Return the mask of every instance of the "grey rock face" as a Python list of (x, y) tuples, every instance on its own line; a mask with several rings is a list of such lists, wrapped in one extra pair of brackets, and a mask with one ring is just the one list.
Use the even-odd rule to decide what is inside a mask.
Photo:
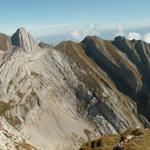
[(53, 47), (49, 44), (44, 42), (40, 42), (39, 45), (41, 48), (50, 48)]
[(113, 41), (113, 42), (119, 49), (120, 50), (125, 53), (126, 53), (128, 58), (135, 64), (137, 65), (139, 64), (141, 60), (140, 57), (137, 52), (135, 48), (134, 49), (134, 45), (136, 41), (134, 40), (130, 41), (128, 40), (124, 37), (118, 36), (120, 37), (116, 37)]
[(141, 67), (142, 72), (145, 72), (146, 69), (147, 71), (150, 70), (150, 49), (146, 43), (142, 41), (137, 41), (135, 45), (135, 48), (137, 52), (140, 57), (141, 63), (141, 65), (142, 69)]
[(130, 41), (123, 37), (116, 37), (113, 42), (119, 49), (121, 51), (127, 54), (127, 57), (136, 65), (140, 72), (140, 73), (144, 75), (145, 70), (149, 70), (150, 66), (150, 49), (147, 43), (144, 42), (139, 40), (139, 41), (134, 40)]
[(140, 122), (139, 122), (137, 117), (135, 117), (137, 112), (135, 103), (126, 97), (123, 96), (115, 87), (113, 83), (107, 75), (88, 57), (84, 51), (85, 45), (80, 44), (69, 41), (60, 44), (56, 46), (56, 50), (57, 48), (68, 60), (72, 69), (77, 77), (78, 81), (76, 90), (76, 95), (79, 100), (78, 105), (78, 112), (83, 115), (80, 116), (86, 116), (89, 120), (95, 124), (96, 128), (97, 131), (101, 134), (115, 133), (119, 131), (120, 132), (124, 131), (127, 128), (131, 128), (136, 124), (137, 126), (141, 126)]
[(85, 46), (85, 51), (88, 55), (88, 56), (93, 58), (98, 65), (105, 71), (107, 72), (107, 73), (115, 83), (118, 88), (126, 94), (134, 97), (135, 94), (141, 89), (142, 85), (142, 81), (141, 76), (136, 67), (131, 61), (127, 59), (123, 53), (119, 52), (119, 50), (115, 47), (111, 41), (107, 41), (100, 39), (97, 37), (86, 37), (82, 42)]
[(143, 41), (137, 40), (139, 41), (134, 40), (130, 41), (126, 39), (123, 37), (116, 37), (113, 42), (118, 48), (118, 50), (123, 52), (126, 54), (127, 54), (128, 59), (130, 59), (136, 66), (139, 72), (142, 76), (143, 87), (141, 89), (137, 94), (136, 98), (135, 100), (137, 101), (139, 108), (140, 111), (150, 120), (149, 102), (150, 84), (150, 77), (149, 79), (150, 73), (150, 48), (149, 44), (148, 44)]
[(26, 51), (27, 52), (31, 52), (36, 50), (37, 48), (38, 50), (38, 45), (37, 43), (31, 35), (23, 28), (18, 28), (20, 29), (17, 29), (16, 33), (13, 34), (11, 38), (11, 41), (12, 45), (20, 48)]
[[(41, 49), (34, 51), (31, 53), (27, 53), (20, 49), (16, 51), (12, 50), (6, 52), (0, 55), (0, 98), (0, 111), (1, 115), (5, 116), (8, 122), (20, 131), (30, 142), (39, 147), (45, 150), (49, 149), (51, 150), (55, 149), (60, 150), (65, 149), (63, 150), (77, 149), (81, 146), (80, 139), (85, 138), (82, 131), (86, 128), (92, 128), (89, 123), (76, 113), (77, 105), (76, 97), (73, 90), (69, 85), (76, 86), (77, 81), (76, 77), (73, 72), (67, 61), (62, 57), (60, 53), (55, 50), (51, 48), (52, 49)], [(74, 142), (77, 143), (79, 142), (79, 144), (75, 145)], [(67, 78), (67, 81), (64, 79)]]

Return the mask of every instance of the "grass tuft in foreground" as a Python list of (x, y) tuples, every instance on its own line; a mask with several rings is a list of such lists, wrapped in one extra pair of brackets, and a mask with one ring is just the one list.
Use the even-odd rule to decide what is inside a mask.
[[(124, 132), (123, 134), (119, 135), (112, 135), (104, 136), (100, 138), (95, 140), (91, 140), (90, 143), (88, 142), (82, 145), (82, 147), (78, 150), (150, 150), (150, 129), (142, 129), (136, 128), (138, 129), (130, 129)], [(120, 143), (123, 143), (119, 148), (115, 146), (120, 145)]]

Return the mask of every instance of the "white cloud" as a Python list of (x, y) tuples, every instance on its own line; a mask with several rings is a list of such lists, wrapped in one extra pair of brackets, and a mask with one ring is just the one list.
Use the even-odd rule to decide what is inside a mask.
[(117, 31), (116, 36), (125, 36), (124, 27), (121, 25), (119, 25)]
[(99, 36), (99, 31), (94, 24), (92, 24), (86, 28), (78, 30), (79, 29), (75, 29), (72, 33), (71, 31), (70, 35), (77, 40), (81, 40), (85, 37), (87, 36), (91, 36), (95, 35)]
[(99, 31), (98, 30), (94, 24), (92, 24), (87, 28), (85, 28), (84, 32), (83, 30), (83, 35), (84, 37), (90, 35), (88, 36), (99, 35)]
[(150, 43), (150, 33), (148, 33), (144, 35), (144, 41), (148, 43)]
[(139, 40), (141, 39), (141, 35), (139, 33), (135, 32), (132, 32), (128, 33), (127, 38), (130, 40), (134, 40), (132, 39)]
[(81, 34), (76, 28), (72, 33), (71, 31), (71, 36), (78, 40), (80, 40), (81, 36)]

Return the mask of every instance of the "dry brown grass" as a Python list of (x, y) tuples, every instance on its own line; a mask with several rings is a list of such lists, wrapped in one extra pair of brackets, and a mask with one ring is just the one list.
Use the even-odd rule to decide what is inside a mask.
[(79, 149), (82, 150), (113, 150), (113, 149), (117, 143), (121, 143), (120, 142), (125, 136), (129, 135), (133, 135), (134, 137), (130, 140), (125, 145), (123, 149), (124, 150), (150, 150), (150, 129), (130, 129), (126, 131), (121, 135), (111, 135), (105, 136), (96, 140), (91, 141), (91, 148), (90, 146), (89, 148), (87, 143), (83, 144), (83, 146)]
[(25, 139), (23, 142), (16, 145), (16, 149), (19, 150), (38, 150), (30, 144), (26, 143)]
[[(76, 64), (80, 69), (80, 70), (82, 69), (86, 71), (86, 74), (82, 74), (77, 71), (76, 74), (80, 81), (84, 82), (87, 86), (88, 87), (92, 87), (93, 85), (97, 87), (101, 81), (105, 83), (108, 87), (113, 88), (114, 88), (114, 83), (110, 80), (108, 76), (106, 78), (106, 75), (92, 59), (87, 56), (83, 48), (84, 46), (84, 45), (80, 43), (76, 43), (71, 41), (61, 42), (58, 46), (54, 47), (69, 58), (69, 59), (73, 61), (70, 63), (76, 63)], [(109, 84), (109, 85), (107, 84), (108, 82)], [(75, 68), (74, 70), (76, 70)]]
[[(96, 89), (100, 86), (102, 82), (103, 84), (104, 82), (105, 86), (113, 90), (119, 97), (123, 97), (124, 100), (125, 98), (125, 102), (126, 104), (131, 103), (131, 99), (128, 97), (120, 93), (116, 88), (116, 87), (112, 81), (107, 75), (92, 59), (88, 57), (84, 50), (84, 45), (81, 43), (77, 43), (70, 41), (65, 41), (56, 46), (55, 49), (56, 49), (62, 53), (65, 57), (69, 58), (71, 62), (70, 61), (71, 66), (72, 64), (76, 64), (80, 69), (80, 70), (73, 68), (79, 80), (80, 81), (84, 83), (89, 90), (91, 88)], [(82, 74), (81, 72), (78, 71), (82, 70), (82, 69), (86, 71), (86, 74)], [(96, 95), (100, 95), (101, 91), (97, 91)], [(97, 37), (93, 37), (93, 40), (98, 40)], [(109, 45), (111, 45), (110, 48), (111, 48), (112, 44)], [(98, 43), (98, 41), (95, 42)], [(111, 49), (109, 50), (111, 51)]]
[(145, 130), (139, 129), (135, 129), (137, 130), (134, 130), (130, 133), (136, 136), (136, 137), (132, 139), (134, 140), (130, 140), (129, 143), (126, 144), (124, 150), (150, 150), (150, 129)]
[(124, 57), (121, 56), (119, 52), (122, 52), (118, 50), (116, 46), (111, 42), (113, 41), (109, 41), (105, 40), (105, 42), (104, 40), (105, 46), (110, 55), (111, 55), (118, 64), (124, 64), (128, 65), (128, 66), (137, 78), (140, 79), (141, 77), (141, 76), (136, 67)]
[(113, 149), (114, 145), (119, 141), (119, 136), (115, 135), (111, 135), (109, 136), (105, 136), (96, 140), (91, 141), (91, 147), (88, 146), (88, 143), (85, 143), (80, 150), (109, 150)]
[(0, 116), (4, 116), (8, 122), (9, 123), (14, 127), (16, 128), (21, 124), (21, 120), (16, 116), (14, 116), (10, 113), (7, 111), (13, 108), (14, 106), (13, 107), (13, 102), (11, 101), (7, 103), (8, 102), (0, 101)]
[(3, 51), (7, 50), (11, 47), (10, 44), (10, 39), (7, 35), (3, 34), (0, 34), (0, 50), (4, 50)]

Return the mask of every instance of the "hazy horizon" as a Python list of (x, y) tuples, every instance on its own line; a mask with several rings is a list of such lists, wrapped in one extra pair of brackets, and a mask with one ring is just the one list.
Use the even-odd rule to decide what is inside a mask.
[[(82, 40), (85, 36), (90, 35), (97, 35), (103, 38), (108, 39), (113, 39), (115, 36), (120, 35), (127, 37), (129, 39), (139, 39), (147, 41), (145, 42), (150, 42), (150, 19), (149, 9), (150, 1), (146, 0), (141, 1), (141, 0), (86, 0), (60, 0), (62, 1), (57, 0), (53, 1), (49, 0), (38, 1), (34, 0), (28, 0), (24, 1), (16, 0), (6, 0), (0, 2), (0, 11), (1, 17), (0, 32), (5, 33), (9, 35), (13, 34), (17, 28), (21, 27), (25, 27), (30, 33), (34, 35), (37, 39), (52, 43), (57, 43), (63, 40), (67, 40), (69, 39), (73, 40), (78, 41)], [(145, 11), (140, 11), (142, 7)], [(3, 16), (1, 15), (6, 14)]]

